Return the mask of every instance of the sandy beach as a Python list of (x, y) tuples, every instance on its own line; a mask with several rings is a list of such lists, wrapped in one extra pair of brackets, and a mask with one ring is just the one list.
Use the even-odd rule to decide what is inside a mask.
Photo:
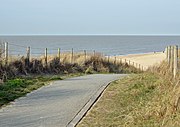
[(140, 64), (145, 68), (143, 69), (146, 69), (151, 66), (160, 64), (164, 59), (165, 61), (166, 56), (165, 53), (161, 52), (155, 52), (157, 53), (153, 53), (139, 54), (133, 54), (121, 56), (117, 56), (117, 58), (119, 58), (123, 59), (124, 62), (125, 58), (128, 62), (130, 60), (132, 62)]

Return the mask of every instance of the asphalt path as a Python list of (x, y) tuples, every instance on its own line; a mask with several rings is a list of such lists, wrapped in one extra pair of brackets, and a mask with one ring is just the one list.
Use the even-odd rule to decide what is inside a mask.
[(126, 75), (120, 74), (95, 74), (93, 75), (88, 75), (79, 77), (71, 78), (59, 81), (52, 82), (50, 85), (43, 87), (29, 94), (25, 97), (21, 97), (11, 104), (7, 106), (0, 109), (0, 127), (65, 127), (77, 114), (85, 105), (92, 97), (92, 96), (96, 94), (99, 89), (103, 87), (108, 85), (109, 82), (113, 81), (125, 76)]

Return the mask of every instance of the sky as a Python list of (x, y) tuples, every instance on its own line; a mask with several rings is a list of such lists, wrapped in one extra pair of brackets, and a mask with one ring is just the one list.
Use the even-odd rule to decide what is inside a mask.
[(110, 35), (174, 35), (180, 35), (180, 0), (0, 0), (0, 35)]

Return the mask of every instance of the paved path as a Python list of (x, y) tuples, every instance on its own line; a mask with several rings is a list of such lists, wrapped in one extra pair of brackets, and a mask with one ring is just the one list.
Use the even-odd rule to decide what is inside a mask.
[(10, 105), (0, 109), (0, 127), (62, 127), (66, 126), (90, 99), (102, 86), (107, 85), (108, 82), (115, 80), (126, 75), (119, 74), (97, 74), (93, 75), (84, 76), (53, 82), (51, 85), (43, 87), (29, 94), (25, 97), (18, 99)]

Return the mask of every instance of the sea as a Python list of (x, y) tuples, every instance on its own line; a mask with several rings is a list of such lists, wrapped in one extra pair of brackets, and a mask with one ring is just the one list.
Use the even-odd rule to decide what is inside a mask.
[(59, 47), (61, 50), (61, 52), (65, 52), (70, 51), (73, 49), (74, 52), (80, 52), (85, 50), (88, 52), (92, 52), (94, 51), (102, 53), (105, 55), (109, 56), (122, 55), (133, 54), (137, 54), (153, 52), (159, 52), (164, 51), (165, 47), (169, 45), (179, 45), (180, 47), (180, 36), (153, 36), (127, 35), (73, 35), (63, 35), (59, 36), (55, 35), (57, 36), (0, 36), (1, 49), (2, 47), (3, 49), (4, 42), (8, 42), (9, 54), (16, 55), (21, 55), (26, 54), (26, 50), (30, 45), (31, 50), (31, 54), (38, 55), (44, 54), (44, 49), (46, 48), (48, 49), (48, 53), (51, 54), (57, 53)]

